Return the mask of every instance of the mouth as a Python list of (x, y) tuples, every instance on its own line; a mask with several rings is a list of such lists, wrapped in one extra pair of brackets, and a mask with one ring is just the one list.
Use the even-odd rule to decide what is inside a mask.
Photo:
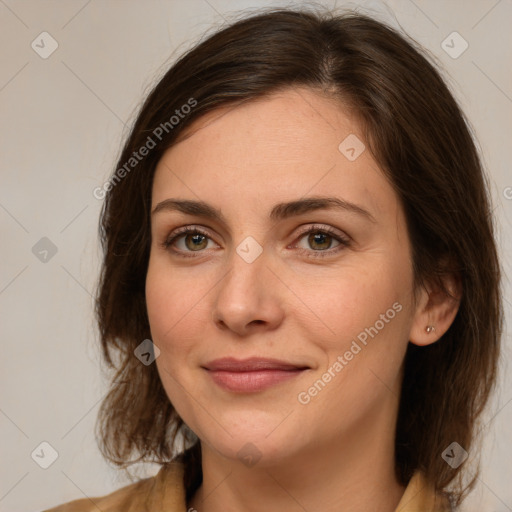
[(228, 391), (238, 393), (250, 393), (259, 392), (294, 378), (300, 375), (310, 367), (273, 359), (253, 357), (248, 359), (240, 360), (232, 358), (217, 359), (203, 366), (210, 376), (215, 384)]

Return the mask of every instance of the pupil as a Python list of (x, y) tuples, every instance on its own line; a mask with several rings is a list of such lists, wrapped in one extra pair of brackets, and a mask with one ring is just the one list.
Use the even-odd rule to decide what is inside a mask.
[(323, 249), (329, 248), (330, 243), (325, 241), (326, 239), (328, 240), (330, 236), (324, 233), (315, 233), (310, 235), (310, 242), (314, 245), (319, 245), (324, 247), (319, 247)]
[(202, 248), (200, 244), (204, 244), (204, 239), (207, 238), (203, 235), (199, 234), (195, 234), (193, 235), (188, 235), (187, 237), (187, 241), (188, 241), (192, 240), (192, 245), (191, 247), (188, 243), (187, 245), (189, 248), (194, 249)]

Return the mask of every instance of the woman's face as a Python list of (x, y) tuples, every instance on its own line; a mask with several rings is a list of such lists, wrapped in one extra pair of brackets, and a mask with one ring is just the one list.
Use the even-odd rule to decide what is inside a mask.
[(213, 112), (191, 125), (190, 136), (167, 151), (157, 166), (152, 193), (152, 244), (146, 284), (147, 305), (153, 343), (162, 351), (155, 361), (166, 393), (181, 417), (205, 444), (230, 459), (248, 457), (266, 463), (344, 442), (354, 445), (391, 439), (396, 418), (402, 363), (414, 319), (412, 262), (404, 215), (395, 193), (365, 146), (359, 125), (339, 105), (307, 89), (289, 90), (260, 100)]

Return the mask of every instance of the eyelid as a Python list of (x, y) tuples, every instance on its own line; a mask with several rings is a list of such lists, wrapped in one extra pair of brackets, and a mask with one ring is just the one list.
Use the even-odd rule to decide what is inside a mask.
[(316, 223), (309, 224), (303, 225), (305, 229), (301, 229), (297, 236), (300, 237), (305, 234), (317, 231), (327, 233), (333, 236), (343, 240), (347, 242), (351, 241), (351, 237), (350, 237), (344, 232), (328, 225), (324, 225)]

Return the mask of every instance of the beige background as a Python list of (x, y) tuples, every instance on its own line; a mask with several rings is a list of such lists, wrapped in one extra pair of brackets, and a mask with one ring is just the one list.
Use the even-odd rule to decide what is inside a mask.
[[(171, 61), (205, 31), (217, 28), (236, 11), (269, 5), (284, 6), (286, 2), (226, 0), (74, 1), (0, 0), (0, 29), (2, 64), (0, 71), (1, 124), (0, 129), (1, 164), (0, 219), (2, 238), (2, 263), (0, 272), (1, 368), (0, 426), (2, 434), (0, 480), (0, 511), (35, 511), (76, 498), (102, 495), (128, 482), (102, 460), (94, 439), (93, 428), (98, 406), (107, 388), (100, 372), (92, 312), (92, 293), (98, 268), (97, 222), (101, 201), (94, 198), (92, 189), (103, 184), (118, 156), (120, 142), (144, 93)], [(499, 241), (506, 275), (510, 270), (512, 206), (512, 176), (510, 166), (512, 95), (511, 66), (512, 59), (511, 0), (446, 1), (390, 0), (384, 2), (347, 2), (406, 30), (437, 58), (476, 131), (491, 181), (496, 214), (500, 222)], [(499, 391), (486, 417), (494, 417), (485, 441), (480, 481), (464, 510), (482, 512), (512, 511), (512, 439), (512, 391), (510, 373), (503, 373)], [(455, 30), (469, 43), (468, 49), (455, 60), (441, 48), (442, 41)], [(41, 469), (30, 455), (45, 440), (58, 452), (58, 457), (48, 469)], [(45, 30), (59, 43), (56, 51), (44, 60), (30, 45)], [(31, 249), (43, 237), (50, 239), (58, 252), (41, 262)], [(505, 331), (503, 369), (511, 359), (510, 338)], [(510, 300), (510, 286), (505, 280), (507, 308)], [(46, 35), (45, 52), (52, 47)], [(140, 468), (147, 473), (154, 472), (154, 467)], [(334, 6), (335, 1), (323, 1), (325, 5)]]

